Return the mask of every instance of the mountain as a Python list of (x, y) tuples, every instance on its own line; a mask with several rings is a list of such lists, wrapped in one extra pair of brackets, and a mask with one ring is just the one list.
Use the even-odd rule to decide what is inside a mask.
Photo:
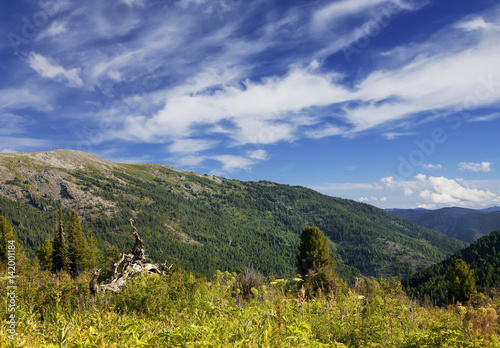
[(500, 211), (500, 207), (496, 206), (494, 207), (493, 207), (482, 209), (479, 211), (488, 212), (495, 212)]
[(466, 244), (408, 222), (370, 205), (324, 195), (304, 187), (283, 185), (267, 181), (245, 182), (181, 171), (165, 165), (155, 164), (118, 164), (81, 152), (69, 150), (56, 150), (50, 152), (32, 153), (0, 154), (0, 213), (13, 223), (19, 239), (31, 257), (43, 241), (53, 237), (53, 211), (60, 205), (66, 210), (75, 210), (82, 219), (85, 233), (95, 235), (104, 251), (111, 243), (123, 250), (132, 247), (133, 239), (129, 219), (133, 218), (140, 234), (144, 240), (147, 253), (155, 260), (173, 262), (185, 269), (211, 275), (217, 270), (232, 270), (253, 266), (268, 274), (283, 276), (293, 274), (300, 233), (308, 225), (318, 226), (326, 235), (340, 274), (349, 279), (361, 274), (368, 276), (404, 276), (440, 261), (465, 246)]
[(500, 285), (500, 254), (496, 251), (500, 249), (500, 230), (489, 234), (480, 238), (470, 245), (439, 263), (418, 272), (410, 276), (402, 281), (403, 286), (406, 287), (408, 292), (414, 296), (420, 296), (427, 295), (441, 302), (446, 302), (446, 284), (445, 275), (448, 268), (456, 259), (461, 259), (465, 261), (473, 272), (477, 287), (479, 291), (484, 291), (493, 287)]
[(494, 207), (481, 210), (477, 210), (455, 207), (449, 207), (436, 210), (416, 209), (391, 209), (387, 211), (394, 215), (432, 230), (440, 232), (450, 237), (470, 243), (483, 236), (493, 231), (500, 229), (500, 212), (498, 207)]

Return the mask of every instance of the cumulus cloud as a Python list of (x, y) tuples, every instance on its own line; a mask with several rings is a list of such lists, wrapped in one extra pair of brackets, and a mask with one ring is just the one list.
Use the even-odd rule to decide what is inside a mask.
[(476, 163), (472, 162), (460, 162), (458, 165), (458, 170), (462, 171), (483, 172), (490, 172), (491, 170), (491, 164), (493, 163), (487, 162)]
[(422, 166), (426, 169), (430, 169), (433, 170), (442, 169), (442, 165), (440, 164), (425, 164)]
[(449, 206), (472, 207), (470, 208), (492, 206), (500, 203), (500, 193), (487, 189), (482, 189), (462, 179), (450, 179), (443, 177), (435, 177), (418, 174), (413, 181), (397, 181), (392, 177), (381, 178), (381, 184), (387, 188), (403, 190), (405, 196), (409, 196), (416, 195), (418, 206), (424, 208), (435, 208)]
[(39, 54), (32, 52), (29, 57), (28, 62), (29, 66), (35, 70), (40, 76), (52, 79), (58, 79), (67, 80), (69, 87), (79, 87), (83, 86), (83, 82), (79, 75), (79, 69), (75, 69), (77, 68), (67, 70), (62, 67), (49, 58)]

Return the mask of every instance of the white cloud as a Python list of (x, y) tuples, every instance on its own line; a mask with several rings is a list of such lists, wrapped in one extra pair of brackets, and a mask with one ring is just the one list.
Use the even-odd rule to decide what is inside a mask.
[(9, 135), (23, 132), (26, 125), (32, 123), (25, 118), (21, 116), (10, 113), (2, 113), (0, 116), (0, 135)]
[(177, 3), (176, 4), (182, 8), (186, 8), (192, 4), (199, 5), (204, 3), (208, 0), (179, 0), (175, 2)]
[(37, 36), (37, 40), (40, 40), (49, 37), (57, 37), (61, 35), (67, 31), (67, 28), (66, 23), (58, 21), (54, 21), (48, 28), (42, 32)]
[(491, 163), (489, 162), (473, 163), (475, 162), (460, 162), (458, 166), (458, 170), (462, 171), (483, 172), (490, 172), (491, 170)]
[(393, 189), (400, 189), (404, 191), (405, 196), (410, 196), (417, 192), (417, 206), (424, 208), (433, 208), (453, 206), (468, 207), (473, 208), (497, 205), (500, 201), (500, 194), (489, 189), (481, 189), (462, 179), (450, 179), (443, 177), (428, 177), (422, 174), (415, 176), (416, 181), (395, 181), (393, 177), (384, 178), (380, 181), (385, 187)]
[(53, 79), (64, 79), (68, 81), (68, 85), (72, 87), (79, 87), (83, 86), (83, 82), (79, 76), (79, 69), (74, 68), (74, 69), (67, 70), (62, 67), (58, 65), (50, 59), (39, 54), (32, 52), (29, 57), (28, 62), (31, 68), (33, 68), (40, 76)]
[[(302, 137), (319, 138), (338, 135), (348, 136), (385, 125), (384, 136), (388, 139), (414, 134), (409, 131), (387, 131), (420, 114), (458, 107), (473, 98), (478, 107), (495, 104), (500, 101), (500, 88), (496, 88), (500, 69), (496, 59), (500, 54), (500, 35), (481, 35), (463, 42), (450, 42), (447, 36), (460, 30), (456, 25), (445, 29), (446, 35), (437, 35), (424, 44), (429, 56), (422, 56), (397, 67), (374, 71), (352, 89), (342, 85), (337, 75), (325, 73), (315, 61), (306, 68), (293, 67), (285, 76), (268, 77), (259, 82), (245, 81), (243, 88), (233, 83), (242, 77), (244, 70), (232, 67), (223, 67), (214, 74), (200, 74), (184, 85), (163, 92), (164, 107), (152, 117), (147, 118), (140, 115), (130, 115), (123, 130), (115, 135), (127, 139), (140, 137), (142, 141), (162, 141), (173, 136), (199, 137), (208, 131), (220, 132), (233, 140), (233, 145), (249, 144), (271, 144), (282, 141), (293, 141)], [(343, 11), (356, 11), (353, 2), (368, 10), (374, 3), (362, 0), (352, 2), (341, 1), (330, 5)], [(348, 110), (341, 107), (343, 102), (358, 102), (359, 107)], [(399, 48), (400, 52), (417, 50), (414, 43)], [(335, 112), (325, 111), (335, 105), (340, 109)], [(313, 116), (304, 121), (299, 115)], [(451, 48), (447, 50), (442, 49), (444, 42)], [(209, 86), (217, 87), (206, 91)]]
[(15, 153), (18, 152), (12, 149), (6, 148), (1, 150), (0, 149), (0, 153)]
[(252, 159), (261, 160), (267, 160), (268, 158), (267, 152), (265, 150), (259, 149), (258, 150), (250, 151), (247, 152), (247, 156)]
[(54, 148), (54, 144), (49, 141), (50, 140), (31, 138), (20, 137), (8, 136), (4, 136), (0, 135), (0, 144), (8, 144), (9, 148), (13, 148), (19, 151), (23, 151), (26, 149), (31, 149), (36, 148), (43, 149)]
[(440, 164), (425, 164), (422, 166), (426, 169), (430, 169), (433, 170), (442, 169), (442, 165)]
[(168, 148), (169, 151), (175, 153), (191, 153), (200, 152), (212, 148), (219, 141), (202, 140), (198, 139), (177, 139)]
[(336, 75), (320, 74), (315, 74), (305, 69), (294, 68), (284, 77), (274, 77), (268, 78), (259, 83), (246, 81), (244, 89), (233, 86), (224, 86), (215, 92), (192, 95), (175, 96), (167, 100), (165, 107), (152, 118), (145, 122), (139, 117), (129, 117), (124, 134), (137, 133), (137, 127), (141, 127), (146, 140), (160, 137), (175, 135), (189, 136), (194, 133), (193, 128), (203, 124), (215, 126), (222, 121), (229, 121), (236, 127), (232, 132), (232, 136), (236, 144), (254, 143), (259, 144), (269, 144), (281, 141), (289, 141), (294, 139), (295, 126), (305, 123), (304, 118), (294, 118), (295, 114), (306, 108), (313, 106), (324, 106), (331, 103), (345, 101), (349, 94), (344, 87), (332, 83)]
[(118, 81), (122, 81), (123, 78), (121, 73), (119, 71), (113, 70), (109, 70), (107, 74), (108, 77), (113, 80)]
[(360, 13), (366, 12), (375, 7), (383, 4), (390, 7), (393, 13), (400, 12), (403, 7), (409, 8), (402, 1), (394, 0), (343, 0), (339, 1), (335, 1), (319, 10), (314, 14), (313, 19), (316, 25), (326, 25), (326, 24), (354, 16)]
[(343, 129), (337, 126), (329, 124), (326, 124), (326, 125), (318, 129), (307, 131), (306, 134), (309, 137), (314, 139), (318, 139), (326, 137), (344, 134), (347, 132)]
[(498, 113), (495, 113), (487, 115), (476, 116), (472, 117), (467, 120), (469, 122), (486, 122), (494, 120), (500, 118), (500, 112), (496, 112)]
[(367, 197), (360, 197), (359, 200), (361, 202), (368, 202), (369, 200), (369, 198)]
[(179, 157), (172, 159), (168, 159), (173, 162), (175, 166), (189, 166), (187, 167), (193, 166), (197, 166), (207, 159), (205, 156), (188, 155), (186, 156)]
[(48, 102), (44, 100), (43, 95), (43, 90), (36, 93), (26, 88), (17, 89), (15, 88), (8, 88), (0, 90), (0, 110), (10, 110), (23, 109), (34, 108), (40, 111), (50, 111), (54, 109)]
[(393, 140), (398, 138), (404, 136), (414, 135), (416, 133), (412, 132), (388, 132), (381, 134), (388, 140)]
[(485, 22), (484, 18), (482, 17), (476, 17), (476, 18), (458, 23), (455, 27), (469, 31), (480, 30), (496, 29), (499, 27), (494, 24)]
[(222, 155), (218, 156), (215, 156), (211, 158), (222, 163), (222, 170), (229, 172), (233, 171), (237, 169), (242, 169), (246, 170), (250, 169), (251, 165), (257, 163), (253, 160), (242, 156), (230, 155)]
[(130, 7), (131, 7), (135, 6), (133, 5), (144, 6), (144, 0), (119, 0), (124, 4), (125, 4)]

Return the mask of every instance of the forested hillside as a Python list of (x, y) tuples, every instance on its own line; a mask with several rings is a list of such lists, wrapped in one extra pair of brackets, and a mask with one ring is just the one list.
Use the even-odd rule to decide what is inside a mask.
[(234, 270), (252, 266), (267, 274), (281, 276), (293, 274), (300, 232), (307, 226), (318, 226), (329, 239), (329, 244), (340, 274), (351, 280), (355, 275), (378, 276), (404, 276), (441, 260), (464, 247), (464, 243), (415, 225), (369, 205), (327, 196), (303, 187), (293, 187), (265, 181), (255, 182), (244, 182), (180, 171), (167, 166), (154, 164), (137, 165), (117, 164), (77, 151), (57, 150), (52, 152), (23, 154), (0, 154), (0, 213), (13, 223), (19, 239), (30, 257), (43, 241), (53, 237), (53, 213), (61, 205), (65, 211), (75, 210), (82, 219), (84, 232), (88, 238), (92, 234), (98, 239), (103, 250), (108, 245), (116, 245), (121, 249), (130, 248), (133, 240), (128, 222), (131, 217), (145, 240), (148, 253), (154, 260), (172, 262), (186, 269), (210, 276), (217, 270)]
[(500, 249), (500, 231), (490, 233), (490, 234), (479, 239), (469, 246), (459, 251), (445, 260), (410, 276), (402, 281), (403, 286), (405, 286), (411, 294), (423, 296), (425, 294), (434, 299), (445, 301), (447, 284), (445, 277), (448, 268), (455, 260), (460, 259), (464, 260), (472, 271), (478, 290), (482, 292), (494, 287), (498, 288), (500, 284), (500, 254), (496, 251)]
[(500, 229), (500, 212), (497, 207), (484, 210), (477, 210), (454, 207), (449, 208), (444, 208), (436, 210), (416, 209), (391, 209), (390, 213), (421, 226), (440, 232), (450, 237), (470, 243), (483, 236), (488, 234), (492, 231)]

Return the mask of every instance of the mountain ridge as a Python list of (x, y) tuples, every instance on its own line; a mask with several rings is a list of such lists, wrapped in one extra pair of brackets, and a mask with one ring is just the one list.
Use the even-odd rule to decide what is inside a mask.
[(492, 207), (480, 210), (457, 207), (447, 207), (435, 210), (417, 209), (392, 209), (387, 212), (416, 224), (444, 234), (451, 237), (470, 243), (483, 236), (487, 235), (492, 231), (500, 230), (500, 212), (497, 207)]
[(60, 205), (66, 210), (75, 210), (82, 219), (86, 232), (94, 234), (104, 247), (109, 243), (125, 249), (130, 241), (128, 219), (134, 218), (143, 237), (149, 244), (148, 252), (155, 259), (168, 259), (187, 269), (210, 275), (216, 270), (256, 267), (265, 273), (278, 275), (293, 274), (299, 236), (302, 229), (308, 225), (318, 226), (326, 235), (340, 273), (347, 277), (359, 275), (374, 276), (404, 276), (439, 261), (466, 244), (409, 223), (372, 206), (348, 200), (327, 196), (307, 188), (280, 184), (267, 181), (245, 182), (183, 171), (161, 164), (118, 164), (74, 150), (56, 150), (42, 153), (0, 154), (0, 214), (12, 219), (20, 234), (20, 241), (31, 250), (36, 249), (42, 241), (51, 237), (51, 212)]

